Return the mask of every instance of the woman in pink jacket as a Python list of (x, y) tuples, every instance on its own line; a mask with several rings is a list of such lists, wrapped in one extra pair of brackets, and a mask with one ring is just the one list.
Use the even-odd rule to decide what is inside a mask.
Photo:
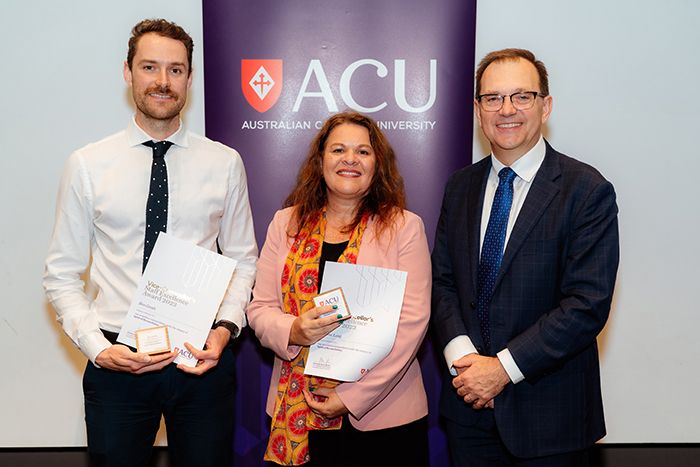
[[(430, 308), (431, 274), (429, 252), (422, 219), (405, 209), (404, 181), (397, 169), (394, 151), (374, 121), (358, 113), (343, 113), (330, 118), (312, 143), (309, 154), (299, 172), (295, 186), (285, 202), (286, 209), (277, 212), (269, 227), (259, 262), (253, 301), (247, 311), (249, 322), (262, 344), (276, 353), (266, 412), (272, 417), (272, 429), (265, 459), (285, 465), (367, 465), (429, 465), (427, 429), (427, 400), (416, 355), (428, 327)], [(341, 325), (339, 315), (321, 316), (333, 310), (330, 306), (315, 308), (311, 298), (318, 293), (325, 261), (337, 261), (407, 271), (407, 283), (394, 345), (390, 353), (356, 382), (340, 382), (303, 375), (308, 347)]]

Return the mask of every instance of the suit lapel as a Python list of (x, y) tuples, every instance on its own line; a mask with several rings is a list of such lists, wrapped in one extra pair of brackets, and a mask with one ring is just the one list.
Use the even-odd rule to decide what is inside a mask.
[(469, 247), (470, 267), (472, 280), (475, 293), (478, 291), (478, 268), (480, 257), (480, 233), (485, 190), (491, 166), (490, 157), (487, 162), (482, 163), (478, 169), (473, 174), (473, 183), (469, 183), (469, 199), (478, 201), (467, 204), (467, 211), (468, 209)]
[(509, 238), (494, 287), (494, 291), (516, 256), (545, 211), (560, 189), (554, 181), (561, 173), (558, 155), (548, 143), (544, 160), (534, 179)]

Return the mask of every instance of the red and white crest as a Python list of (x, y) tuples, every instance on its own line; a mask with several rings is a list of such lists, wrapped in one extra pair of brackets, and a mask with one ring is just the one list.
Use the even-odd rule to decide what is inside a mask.
[(256, 110), (262, 113), (268, 110), (275, 104), (281, 93), (283, 81), (283, 64), (281, 59), (273, 60), (261, 60), (255, 59), (251, 60), (243, 59), (241, 62), (241, 81), (243, 93), (249, 104)]

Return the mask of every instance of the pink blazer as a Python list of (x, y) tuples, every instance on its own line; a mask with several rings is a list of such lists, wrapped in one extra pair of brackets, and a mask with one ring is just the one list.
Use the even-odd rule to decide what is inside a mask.
[[(365, 232), (358, 256), (358, 264), (408, 271), (406, 290), (394, 346), (389, 355), (357, 382), (343, 383), (337, 387), (337, 393), (350, 412), (350, 421), (358, 430), (367, 431), (404, 425), (427, 415), (428, 407), (419, 364), (415, 356), (426, 333), (430, 317), (431, 269), (429, 250), (422, 220), (415, 214), (404, 210), (404, 220), (398, 219), (399, 226), (391, 243), (387, 246), (390, 236), (388, 232), (377, 242), (374, 222), (370, 222)], [(286, 233), (293, 208), (288, 208), (277, 212), (268, 229), (266, 240), (260, 255), (253, 301), (247, 309), (249, 323), (264, 346), (274, 351), (276, 355), (267, 402), (267, 413), (271, 416), (274, 406), (282, 360), (292, 360), (302, 347), (288, 344), (291, 326), (295, 317), (282, 311), (281, 279), (283, 269), (292, 241)]]

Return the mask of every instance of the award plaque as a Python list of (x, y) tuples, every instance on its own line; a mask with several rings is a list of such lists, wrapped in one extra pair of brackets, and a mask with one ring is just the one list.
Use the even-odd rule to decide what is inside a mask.
[(171, 351), (168, 329), (167, 325), (145, 329), (135, 331), (135, 338), (138, 352), (153, 355)]
[(347, 319), (351, 317), (347, 303), (341, 287), (339, 287), (318, 295), (313, 298), (314, 304), (318, 307), (332, 305), (337, 305), (338, 308), (322, 316), (338, 315), (342, 315), (339, 320)]

